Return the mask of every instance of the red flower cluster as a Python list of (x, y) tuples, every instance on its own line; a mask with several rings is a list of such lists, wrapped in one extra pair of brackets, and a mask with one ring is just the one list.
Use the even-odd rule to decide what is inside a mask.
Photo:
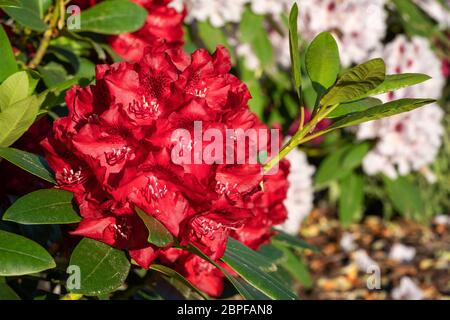
[[(161, 222), (182, 245), (194, 244), (213, 259), (218, 259), (223, 255), (228, 237), (232, 236), (255, 249), (269, 239), (272, 225), (283, 222), (287, 214), (282, 204), (286, 194), (288, 166), (284, 161), (276, 175), (263, 177), (261, 164), (184, 164), (176, 164), (171, 160), (172, 148), (188, 150), (196, 141), (173, 140), (172, 133), (179, 128), (193, 133), (195, 121), (202, 121), (202, 131), (213, 128), (225, 133), (226, 129), (267, 129), (247, 107), (250, 95), (245, 84), (229, 73), (231, 62), (227, 51), (221, 46), (212, 56), (202, 49), (195, 51), (190, 58), (179, 46), (157, 41), (136, 64), (124, 62), (112, 65), (99, 65), (96, 71), (96, 84), (86, 88), (74, 87), (65, 95), (70, 115), (54, 122), (53, 135), (43, 141), (49, 163), (54, 170), (59, 187), (73, 192), (83, 218), (73, 234), (92, 238), (129, 251), (131, 257), (145, 269), (158, 255), (172, 264), (193, 282), (212, 295), (220, 294), (223, 280), (220, 272), (202, 260), (181, 251), (174, 255), (147, 243), (148, 231), (134, 210), (138, 207)], [(205, 284), (198, 281), (205, 275), (214, 279)], [(259, 186), (264, 179), (264, 191)], [(231, 153), (237, 153), (235, 144)], [(208, 143), (203, 143), (203, 149), (208, 147)]]
[(132, 0), (146, 9), (148, 13), (144, 26), (139, 30), (133, 33), (126, 33), (111, 37), (109, 42), (114, 51), (127, 60), (136, 62), (140, 60), (144, 52), (145, 47), (153, 43), (158, 39), (162, 39), (172, 43), (183, 43), (183, 33), (182, 24), (187, 12), (180, 13), (167, 5), (173, 0)]
[[(187, 12), (185, 11), (181, 13), (168, 6), (172, 0), (131, 0), (146, 9), (148, 13), (145, 23), (141, 29), (133, 33), (125, 33), (115, 36), (109, 37), (109, 42), (113, 50), (125, 59), (129, 61), (137, 62), (141, 59), (146, 47), (153, 44), (157, 39), (163, 39), (168, 42), (182, 44), (183, 42), (183, 33), (182, 24)], [(72, 2), (84, 9), (97, 4), (101, 0), (77, 0)]]

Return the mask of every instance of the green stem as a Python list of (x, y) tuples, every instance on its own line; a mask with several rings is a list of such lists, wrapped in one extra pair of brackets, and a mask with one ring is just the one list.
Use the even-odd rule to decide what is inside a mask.
[(339, 104), (337, 104), (327, 108), (323, 108), (305, 125), (299, 129), (295, 135), (285, 144), (278, 154), (269, 161), (264, 167), (264, 171), (267, 172), (271, 169), (285, 157), (290, 152), (300, 144), (313, 139), (312, 136), (317, 137), (319, 133), (323, 134), (327, 131), (322, 131), (315, 134), (309, 135), (314, 129), (318, 123), (328, 116)]

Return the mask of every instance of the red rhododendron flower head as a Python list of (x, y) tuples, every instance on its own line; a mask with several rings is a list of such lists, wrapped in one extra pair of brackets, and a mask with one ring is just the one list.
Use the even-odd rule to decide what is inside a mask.
[[(243, 164), (209, 163), (195, 163), (197, 149), (202, 153), (213, 144), (189, 138), (174, 139), (173, 133), (180, 129), (194, 137), (198, 129), (203, 134), (211, 128), (225, 135), (226, 129), (268, 129), (248, 108), (249, 93), (245, 84), (229, 73), (231, 65), (228, 53), (222, 46), (212, 55), (201, 49), (189, 56), (179, 47), (159, 41), (146, 50), (142, 59), (136, 64), (125, 62), (97, 66), (96, 83), (86, 88), (74, 87), (65, 95), (69, 115), (54, 121), (52, 136), (43, 141), (49, 164), (53, 168), (59, 188), (73, 192), (83, 218), (72, 234), (93, 238), (129, 252), (130, 256), (142, 267), (147, 268), (156, 257), (167, 259), (165, 250), (147, 243), (148, 231), (135, 211), (136, 206), (163, 224), (182, 246), (192, 243), (213, 259), (219, 259), (224, 253), (228, 236), (232, 236), (255, 248), (269, 239), (272, 225), (284, 221), (285, 213), (281, 203), (286, 193), (286, 177), (288, 165), (284, 164), (277, 175), (264, 177), (260, 163), (251, 164), (246, 158)], [(223, 277), (216, 277), (202, 260), (185, 253), (170, 260), (193, 282), (197, 282), (206, 272), (211, 282), (201, 286), (212, 295), (220, 294)], [(176, 163), (173, 159), (174, 150), (185, 152), (193, 150), (190, 158), (193, 162)], [(237, 144), (227, 145), (223, 140), (220, 145), (233, 155), (238, 153)], [(264, 190), (260, 187), (264, 180)]]
[(124, 58), (129, 61), (139, 61), (143, 54), (145, 48), (150, 45), (158, 39), (162, 39), (172, 43), (183, 43), (183, 33), (182, 24), (186, 15), (186, 11), (178, 12), (173, 8), (168, 6), (172, 0), (132, 0), (146, 9), (148, 13), (144, 26), (139, 30), (133, 33), (126, 33), (110, 37), (109, 42), (114, 51)]

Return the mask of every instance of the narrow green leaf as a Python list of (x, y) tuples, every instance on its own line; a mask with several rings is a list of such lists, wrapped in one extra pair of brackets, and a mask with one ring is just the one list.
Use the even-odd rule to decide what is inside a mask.
[(337, 81), (335, 85), (322, 97), (320, 104), (325, 107), (361, 99), (370, 91), (378, 87), (385, 79), (385, 65), (383, 59), (374, 59), (352, 68), (344, 73)]
[(400, 113), (407, 112), (426, 105), (435, 102), (435, 100), (427, 99), (400, 99), (370, 108), (362, 112), (353, 113), (337, 119), (326, 131), (327, 132), (338, 128), (342, 128), (359, 124), (370, 121), (375, 120), (386, 117), (395, 115)]
[(0, 132), (0, 147), (7, 147), (11, 145), (23, 135), (33, 123), (39, 111), (39, 108), (46, 97), (40, 96), (32, 96), (19, 101), (8, 107), (7, 109), (0, 112), (0, 128), (3, 128)]
[(340, 182), (340, 188), (341, 192), (339, 197), (338, 206), (340, 222), (341, 222), (343, 226), (347, 226), (354, 222), (357, 222), (361, 218), (363, 206), (364, 194), (364, 183), (363, 178), (359, 175), (355, 173), (351, 173), (344, 178)]
[(415, 73), (405, 73), (407, 74), (402, 74), (386, 75), (385, 80), (376, 88), (368, 92), (365, 96), (372, 96), (385, 93), (407, 87), (419, 84), (428, 80), (432, 78), (427, 75)]
[(159, 247), (164, 247), (168, 245), (173, 242), (173, 238), (172, 234), (168, 231), (164, 225), (156, 219), (150, 215), (149, 215), (139, 208), (136, 207), (136, 211), (139, 217), (141, 218), (149, 232), (148, 238), (148, 242), (155, 245)]
[(225, 269), (222, 266), (211, 259), (195, 246), (192, 245), (188, 247), (188, 251), (195, 254), (200, 257), (207, 261), (219, 269), (237, 290), (246, 300), (271, 300), (271, 298), (266, 295), (262, 292), (248, 283), (243, 279), (237, 279), (234, 277)]
[(78, 266), (80, 269), (80, 288), (70, 289), (71, 292), (90, 296), (97, 296), (107, 294), (114, 291), (124, 284), (130, 269), (130, 263), (124, 252), (92, 239), (83, 238), (74, 250), (70, 259), (70, 266)]
[(8, 161), (26, 171), (38, 177), (51, 183), (56, 183), (54, 176), (45, 159), (42, 157), (28, 152), (13, 148), (0, 148), (0, 157)]
[(18, 199), (8, 208), (3, 217), (3, 220), (10, 221), (18, 223), (31, 225), (36, 224), (64, 224), (77, 223), (81, 220), (80, 217), (75, 210), (72, 203), (73, 198), (73, 194), (67, 191), (55, 189), (42, 189), (30, 193)]
[(147, 16), (147, 11), (142, 7), (129, 1), (115, 0), (102, 2), (84, 11), (80, 14), (81, 28), (76, 32), (87, 31), (110, 35), (136, 31), (142, 27)]
[(397, 9), (400, 14), (402, 24), (405, 29), (406, 33), (411, 36), (419, 35), (428, 38), (433, 32), (437, 30), (436, 26), (429, 17), (425, 15), (413, 1), (397, 0), (392, 0)]
[(46, 23), (41, 19), (39, 10), (36, 10), (35, 5), (35, 0), (27, 0), (22, 2), (22, 7), (3, 7), (3, 10), (12, 18), (17, 22), (25, 27), (26, 27), (39, 32), (44, 32), (48, 27)]
[(174, 278), (186, 286), (193, 291), (200, 295), (203, 299), (208, 300), (209, 300), (209, 297), (204, 293), (193, 285), (184, 277), (181, 274), (174, 270), (166, 266), (158, 264), (151, 264), (150, 269), (154, 270), (163, 274), (169, 277)]
[(273, 48), (267, 33), (265, 32), (255, 32), (255, 30), (262, 29), (264, 28), (264, 23), (265, 21), (264, 16), (254, 14), (250, 9), (251, 8), (246, 8), (242, 16), (239, 26), (239, 34), (241, 43), (248, 43), (252, 49), (259, 61), (261, 66), (265, 69), (270, 69), (273, 65), (274, 59)]
[(0, 230), (0, 276), (15, 276), (29, 274), (43, 271), (49, 269), (54, 268), (56, 265), (53, 259), (47, 251), (38, 244), (22, 236)]
[(320, 186), (330, 182), (338, 180), (346, 176), (361, 164), (365, 156), (368, 152), (370, 148), (370, 144), (367, 142), (366, 142), (355, 145), (349, 145), (333, 152), (324, 159), (320, 165), (315, 176), (315, 183)]
[(298, 7), (296, 2), (291, 9), (289, 17), (289, 42), (292, 72), (296, 91), (300, 102), (302, 102), (301, 94), (302, 86), (301, 76), (300, 53), (298, 39), (298, 22), (297, 24), (298, 16)]
[(328, 32), (322, 32), (313, 40), (306, 51), (305, 60), (306, 69), (315, 90), (320, 95), (323, 93), (335, 83), (340, 70), (340, 59), (338, 46), (333, 36)]
[(276, 230), (277, 234), (271, 238), (274, 241), (279, 242), (285, 245), (295, 249), (308, 249), (314, 252), (320, 252), (320, 250), (316, 247), (299, 238), (300, 237), (293, 236), (280, 230)]
[(297, 256), (291, 249), (291, 248), (282, 244), (276, 244), (277, 248), (283, 252), (284, 259), (280, 264), (285, 270), (289, 272), (289, 274), (302, 284), (307, 289), (311, 288), (313, 284), (313, 281), (310, 273), (307, 267), (303, 261), (301, 257)]
[(298, 298), (290, 289), (285, 287), (278, 279), (271, 275), (270, 271), (274, 272), (277, 270), (277, 266), (269, 261), (263, 256), (247, 247), (238, 241), (229, 237), (226, 251), (222, 258), (223, 261), (243, 278), (253, 286), (268, 296), (274, 299), (281, 299), (294, 300)]
[(408, 218), (416, 218), (421, 216), (425, 211), (425, 204), (423, 200), (418, 186), (414, 184), (406, 177), (401, 176), (394, 180), (384, 177), (384, 182), (388, 195), (392, 202), (396, 210), (403, 215)]
[[(0, 51), (2, 54), (2, 66), (0, 69), (0, 83), (2, 82), (11, 75), (17, 72), (18, 68), (12, 48), (10, 42), (6, 33), (4, 30), (3, 26), (0, 25)], [(0, 107), (1, 109), (1, 104)]]
[(352, 113), (364, 111), (372, 107), (379, 105), (383, 103), (381, 100), (374, 98), (366, 98), (357, 101), (341, 104), (326, 117), (329, 118), (336, 118), (344, 116)]

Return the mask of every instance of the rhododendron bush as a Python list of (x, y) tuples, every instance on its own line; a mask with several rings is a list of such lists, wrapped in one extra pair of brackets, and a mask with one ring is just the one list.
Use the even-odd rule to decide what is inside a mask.
[[(420, 200), (408, 201), (417, 187), (405, 177), (419, 171), (431, 183), (438, 180), (429, 167), (438, 155), (444, 130), (440, 124), (445, 114), (436, 101), (440, 98), (448, 70), (449, 36), (445, 31), (447, 15), (433, 15), (435, 9), (425, 0), (406, 6), (393, 1), (306, 1), (234, 0), (230, 1), (164, 0), (9, 0), (0, 2), (0, 46), (2, 61), (0, 69), (0, 217), (0, 286), (10, 298), (18, 295), (9, 285), (36, 273), (35, 286), (42, 290), (43, 278), (58, 284), (47, 294), (61, 298), (142, 298), (152, 294), (167, 298), (226, 298), (236, 294), (246, 299), (297, 299), (293, 283), (304, 283), (304, 268), (299, 258), (305, 250), (319, 250), (297, 237), (300, 224), (313, 208), (314, 190), (329, 190), (334, 197), (321, 193), (322, 200), (337, 204), (344, 225), (359, 219), (364, 203), (364, 178), (388, 193), (397, 210), (416, 216)], [(395, 25), (406, 30), (385, 43), (388, 15), (396, 16)], [(408, 15), (421, 17), (422, 26), (408, 24)], [(423, 27), (432, 30), (432, 42), (425, 39)], [(21, 298), (34, 299), (36, 294), (22, 290)], [(177, 294), (166, 294), (161, 287), (169, 285)]]

